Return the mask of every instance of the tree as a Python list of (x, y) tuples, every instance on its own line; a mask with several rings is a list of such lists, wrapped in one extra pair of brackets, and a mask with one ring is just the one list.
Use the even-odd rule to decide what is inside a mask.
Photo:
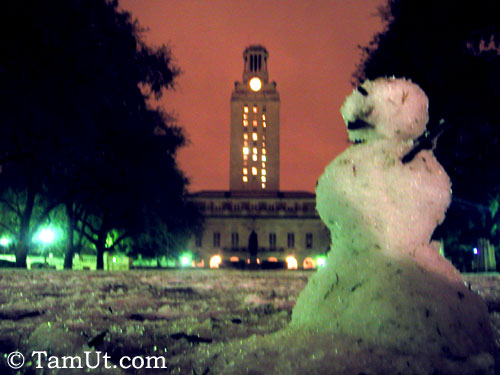
[(493, 0), (482, 0), (472, 3), (459, 3), (449, 0), (438, 1), (426, 0), (391, 0), (379, 10), (379, 15), (386, 24), (384, 31), (376, 35), (369, 45), (363, 48), (363, 59), (354, 75), (355, 83), (381, 76), (407, 77), (421, 86), (429, 97), (430, 127), (436, 126), (442, 118), (448, 126), (440, 138), (435, 151), (437, 157), (451, 178), (453, 187), (453, 201), (444, 224), (437, 230), (440, 236), (459, 232), (462, 241), (484, 237), (493, 239), (499, 217), (488, 209), (500, 193), (500, 177), (498, 161), (500, 157), (500, 118), (498, 114), (500, 102), (500, 19), (496, 16), (500, 11), (500, 2)]
[[(184, 144), (183, 132), (163, 113), (149, 104), (151, 98), (159, 99), (164, 90), (171, 88), (179, 69), (172, 65), (170, 51), (166, 46), (154, 47), (146, 45), (142, 38), (143, 31), (127, 12), (119, 10), (117, 1), (93, 0), (53, 0), (46, 2), (32, 0), (22, 3), (12, 0), (2, 5), (5, 21), (0, 26), (0, 124), (0, 162), (2, 169), (0, 176), (0, 192), (3, 198), (2, 204), (9, 204), (5, 197), (13, 192), (24, 199), (18, 219), (16, 254), (18, 266), (25, 266), (34, 230), (56, 206), (65, 206), (69, 226), (95, 243), (101, 259), (98, 265), (102, 269), (102, 253), (108, 233), (113, 230), (122, 230), (129, 236), (140, 233), (145, 216), (155, 207), (151, 202), (170, 202), (158, 205), (166, 211), (154, 217), (167, 221), (185, 214), (187, 205), (186, 179), (176, 165), (176, 150)], [(163, 191), (149, 186), (157, 182), (156, 174), (164, 174), (162, 188), (173, 187)], [(69, 229), (69, 257), (74, 253), (73, 230)], [(34, 208), (40, 212), (38, 219), (33, 216)], [(183, 221), (189, 228), (190, 218)], [(176, 229), (169, 225), (174, 235)]]

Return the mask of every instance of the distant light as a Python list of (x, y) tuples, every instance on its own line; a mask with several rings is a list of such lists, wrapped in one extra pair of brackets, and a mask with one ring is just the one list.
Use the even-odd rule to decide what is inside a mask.
[(319, 267), (321, 267), (325, 265), (326, 263), (326, 257), (322, 256), (316, 258), (316, 265)]
[(113, 263), (117, 263), (117, 259), (116, 256), (112, 256), (114, 257), (112, 259)]
[(219, 268), (221, 263), (222, 263), (222, 259), (220, 255), (215, 255), (211, 257), (209, 264), (210, 268)]
[(479, 251), (476, 247), (475, 249), (474, 247), (473, 252), (475, 255), (478, 255)]
[[(257, 77), (250, 78), (249, 85), (252, 91), (256, 92), (260, 90), (262, 86), (262, 84), (261, 80)], [(254, 111), (255, 113), (255, 110)]]
[(10, 240), (8, 238), (4, 237), (3, 236), (0, 240), (0, 245), (6, 247), (4, 246), (8, 246), (10, 242)]
[(292, 256), (288, 256), (286, 259), (287, 267), (289, 269), (297, 269), (298, 267), (298, 263), (296, 258)]
[(43, 228), (38, 235), (38, 239), (44, 244), (49, 244), (53, 242), (55, 238), (55, 235), (54, 231), (48, 228)]
[(192, 255), (187, 253), (182, 255), (181, 254), (180, 263), (181, 261), (181, 266), (186, 267), (186, 266), (190, 266), (192, 263)]

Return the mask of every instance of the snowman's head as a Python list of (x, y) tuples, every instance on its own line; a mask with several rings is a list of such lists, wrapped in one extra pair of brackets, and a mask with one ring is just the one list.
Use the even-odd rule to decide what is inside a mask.
[(346, 124), (350, 141), (356, 144), (367, 142), (376, 139), (394, 139), (404, 141), (415, 139), (424, 132), (428, 119), (428, 100), (422, 89), (417, 85), (406, 79), (386, 78), (379, 78), (373, 81), (366, 80), (347, 98), (341, 109), (342, 116)]

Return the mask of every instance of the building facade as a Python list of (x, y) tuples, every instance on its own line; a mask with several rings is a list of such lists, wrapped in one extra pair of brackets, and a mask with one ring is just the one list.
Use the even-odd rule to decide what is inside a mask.
[(280, 146), (280, 99), (275, 82), (269, 82), (268, 65), (268, 52), (264, 46), (253, 45), (246, 48), (243, 53), (243, 79), (237, 82), (231, 96), (230, 135), (230, 191), (203, 191), (192, 194), (191, 198), (196, 203), (204, 217), (204, 230), (191, 239), (190, 247), (197, 255), (196, 266), (216, 268), (224, 266), (275, 268), (281, 265), (289, 269), (306, 268), (316, 268), (319, 259), (329, 250), (330, 234), (315, 210), (315, 195), (309, 192), (291, 191), (279, 191)]

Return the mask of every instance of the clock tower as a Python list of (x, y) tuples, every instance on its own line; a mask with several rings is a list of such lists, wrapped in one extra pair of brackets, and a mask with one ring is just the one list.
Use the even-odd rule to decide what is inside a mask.
[(242, 81), (235, 82), (235, 87), (231, 97), (230, 154), (230, 191), (279, 191), (279, 115), (280, 99), (275, 82), (269, 82), (267, 65), (268, 55), (266, 48), (260, 45), (251, 45), (244, 50), (243, 55), (244, 65)]

